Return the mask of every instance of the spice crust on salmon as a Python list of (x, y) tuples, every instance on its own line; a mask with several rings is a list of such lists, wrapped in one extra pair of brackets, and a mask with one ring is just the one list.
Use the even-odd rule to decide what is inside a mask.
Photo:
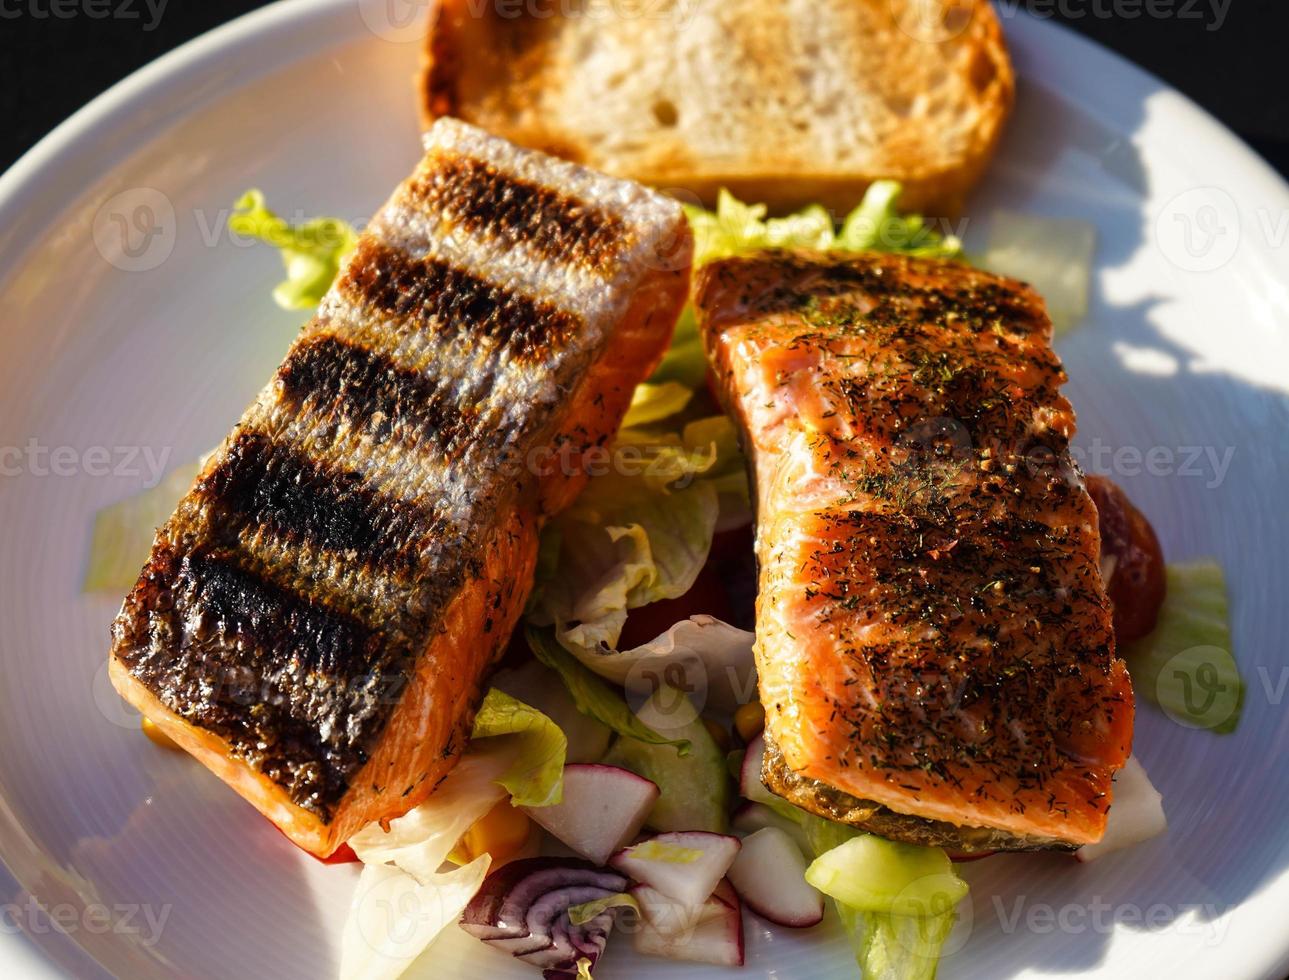
[(1116, 654), (1110, 607), (1100, 576), (1097, 513), (1068, 447), (1076, 419), (1060, 388), (1066, 379), (1041, 299), (1028, 286), (953, 262), (887, 255), (778, 252), (718, 260), (703, 267), (696, 285), (698, 316), (721, 396), (739, 423), (754, 471), (759, 577), (756, 655), (768, 746), (763, 777), (769, 788), (808, 810), (900, 839), (966, 850), (1072, 847), (1101, 839), (1111, 799), (1111, 779), (1130, 754), (1134, 701), (1124, 662)]

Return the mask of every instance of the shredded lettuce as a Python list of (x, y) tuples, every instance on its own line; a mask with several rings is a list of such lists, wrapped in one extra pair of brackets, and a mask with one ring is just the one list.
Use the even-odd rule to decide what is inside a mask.
[(606, 764), (620, 766), (654, 782), (661, 792), (647, 819), (648, 825), (659, 831), (687, 831), (698, 830), (722, 833), (727, 832), (730, 797), (730, 785), (725, 758), (689, 697), (678, 689), (661, 682), (657, 690), (640, 705), (637, 712), (638, 720), (654, 731), (663, 732), (687, 741), (693, 750), (683, 758), (669, 748), (627, 736), (618, 737), (603, 760)]
[(755, 634), (728, 624), (711, 615), (697, 614), (678, 622), (655, 638), (634, 648), (611, 652), (583, 654), (596, 674), (624, 687), (629, 693), (641, 697), (649, 696), (658, 678), (669, 678), (695, 695), (701, 695), (705, 707), (717, 712), (731, 713), (755, 693), (756, 673), (753, 652)]
[(1086, 316), (1096, 238), (1096, 227), (1079, 219), (1048, 217), (1000, 210), (993, 216), (988, 246), (979, 264), (992, 271), (1030, 283), (1044, 299), (1055, 333), (1060, 334), (1074, 327)]
[(537, 659), (560, 675), (579, 710), (600, 722), (619, 734), (646, 744), (675, 747), (674, 753), (682, 756), (690, 754), (691, 744), (687, 738), (669, 738), (650, 727), (632, 710), (622, 695), (572, 656), (556, 642), (550, 631), (529, 627), (526, 631), (527, 642)]
[(508, 767), (497, 777), (497, 781), (509, 791), (515, 805), (539, 807), (558, 804), (562, 798), (562, 775), (565, 762), (567, 743), (564, 732), (546, 715), (509, 695), (492, 687), (487, 693), (475, 717), (471, 740), (509, 736), (506, 741), (513, 755)]
[(348, 841), (364, 866), (342, 936), (341, 980), (393, 980), (424, 952), (445, 927), (456, 921), (485, 878), (491, 862), (486, 854), (459, 868), (440, 872), (450, 852), (469, 828), (509, 795), (516, 805), (545, 806), (560, 802), (566, 739), (558, 727), (539, 711), (495, 689), (488, 692), (476, 716), (471, 742), (459, 761), (429, 797), (405, 815), (389, 821), (388, 830), (371, 823)]
[(128, 589), (133, 585), (149, 555), (155, 530), (169, 518), (177, 503), (189, 489), (202, 467), (200, 461), (177, 467), (154, 487), (99, 510), (95, 516), (86, 571), (82, 587), (87, 592), (105, 590), (119, 591)]
[(343, 980), (389, 980), (400, 975), (448, 925), (456, 921), (483, 881), (492, 860), (485, 854), (460, 868), (439, 872), (449, 853), (468, 828), (507, 796), (498, 781), (511, 761), (503, 752), (475, 752), (472, 747), (425, 802), (390, 823), (387, 833), (374, 823), (358, 832), (349, 843), (365, 866), (354, 894), (342, 936), (340, 975)]
[(622, 422), (622, 427), (627, 428), (645, 425), (666, 419), (677, 414), (686, 408), (695, 393), (691, 387), (673, 379), (657, 382), (647, 382), (637, 385), (628, 411)]
[(311, 309), (319, 303), (337, 276), (340, 265), (357, 244), (357, 232), (350, 224), (338, 218), (324, 217), (312, 219), (298, 226), (291, 225), (268, 208), (263, 193), (253, 188), (246, 192), (236, 203), (228, 221), (231, 232), (264, 241), (280, 251), (286, 272), (286, 279), (274, 288), (273, 297), (279, 306), (288, 309)]
[(536, 659), (528, 659), (515, 666), (501, 669), (490, 679), (493, 687), (521, 700), (549, 717), (564, 733), (567, 739), (566, 764), (598, 762), (613, 738), (613, 732), (604, 724), (580, 711), (560, 676)]
[(560, 642), (585, 660), (590, 651), (614, 650), (629, 610), (658, 600), (678, 597), (689, 590), (706, 560), (719, 518), (719, 491), (711, 482), (695, 478), (715, 463), (711, 450), (692, 451), (677, 438), (660, 438), (652, 442), (640, 431), (624, 430), (614, 444), (613, 459), (637, 460), (591, 480), (579, 499), (553, 522), (548, 534), (559, 537), (559, 553), (546, 576), (538, 581), (529, 610), (529, 620), (541, 625), (555, 625)]
[(672, 343), (649, 381), (656, 384), (674, 381), (691, 388), (697, 388), (703, 384), (707, 375), (707, 361), (697, 323), (695, 312), (692, 305), (686, 305), (679, 318), (673, 336)]
[[(832, 898), (865, 980), (934, 980), (942, 947), (956, 922), (954, 908), (967, 892), (967, 885), (959, 878), (942, 850), (895, 843), (790, 807), (803, 828), (816, 859), (807, 872), (807, 880)], [(832, 873), (824, 875), (815, 870), (828, 864)], [(860, 905), (848, 904), (858, 898)]]
[(1170, 563), (1167, 567), (1167, 591), (1155, 631), (1123, 650), (1137, 693), (1161, 707), (1170, 718), (1187, 727), (1207, 729), (1218, 734), (1234, 733), (1241, 715), (1245, 689), (1234, 655), (1228, 620), (1228, 602), (1222, 567), (1210, 559), (1185, 563)]
[(392, 980), (404, 973), (447, 927), (457, 921), (481, 885), (491, 863), (486, 853), (465, 866), (421, 880), (389, 864), (367, 864), (360, 875), (342, 934), (340, 980)]
[(898, 182), (886, 180), (872, 183), (860, 204), (836, 228), (829, 212), (817, 204), (782, 218), (767, 218), (765, 205), (745, 204), (723, 189), (719, 194), (715, 213), (690, 205), (685, 209), (695, 236), (695, 264), (750, 251), (774, 248), (803, 248), (829, 250), (900, 252), (923, 257), (957, 258), (962, 254), (961, 242), (953, 236), (942, 236), (917, 215), (901, 215), (897, 209), (901, 188)]

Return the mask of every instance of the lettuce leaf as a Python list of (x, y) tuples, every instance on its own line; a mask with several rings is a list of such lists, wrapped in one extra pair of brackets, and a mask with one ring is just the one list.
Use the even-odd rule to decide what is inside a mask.
[(286, 279), (275, 287), (272, 298), (284, 309), (311, 309), (319, 303), (333, 282), (343, 261), (356, 245), (358, 232), (349, 224), (339, 218), (319, 217), (294, 227), (267, 208), (264, 196), (259, 190), (253, 189), (246, 192), (236, 203), (228, 222), (230, 230), (237, 234), (260, 239), (279, 250), (286, 270)]
[(483, 881), (492, 860), (485, 854), (465, 866), (445, 872), (439, 870), (453, 847), (470, 826), (506, 798), (506, 791), (498, 781), (512, 761), (505, 752), (478, 752), (473, 745), (428, 799), (402, 817), (390, 821), (388, 832), (375, 823), (363, 828), (348, 842), (365, 866), (352, 899), (342, 937), (340, 975), (343, 980), (389, 980), (400, 975), (451, 923), (456, 921)]
[(595, 719), (620, 735), (627, 736), (643, 743), (674, 747), (677, 755), (686, 756), (691, 750), (690, 740), (683, 738), (667, 738), (645, 724), (632, 710), (622, 695), (572, 656), (557, 643), (549, 630), (535, 629), (529, 626), (525, 635), (530, 648), (539, 661), (558, 673), (563, 680), (579, 711)]
[(421, 880), (389, 864), (366, 864), (360, 876), (342, 934), (340, 980), (393, 980), (404, 972), (448, 926), (456, 922), (483, 882), (492, 861), (486, 853), (465, 866)]
[[(716, 447), (686, 446), (678, 434), (655, 435), (641, 430), (623, 430), (613, 444), (611, 471), (593, 478), (575, 503), (549, 525), (545, 536), (558, 538), (558, 555), (543, 568), (528, 610), (530, 620), (539, 625), (555, 625), (560, 642), (573, 651), (613, 650), (630, 609), (687, 592), (706, 560), (720, 512), (719, 490), (712, 482), (698, 478), (716, 462)], [(547, 547), (545, 557), (549, 560), (553, 546)]]
[(627, 650), (600, 652), (573, 651), (587, 658), (582, 662), (600, 676), (625, 688), (630, 694), (647, 698), (658, 679), (666, 677), (692, 694), (700, 693), (704, 707), (729, 714), (756, 694), (756, 672), (753, 654), (755, 634), (728, 624), (711, 615), (696, 614), (677, 623), (650, 641)]
[(496, 780), (510, 792), (514, 805), (541, 807), (558, 804), (562, 798), (562, 775), (565, 762), (567, 742), (563, 731), (545, 715), (502, 691), (492, 688), (487, 693), (475, 717), (471, 740), (509, 736), (506, 741), (513, 758)]
[(702, 385), (706, 379), (708, 366), (693, 306), (687, 304), (680, 315), (673, 336), (672, 342), (655, 372), (648, 380), (656, 384), (673, 381), (695, 389)]
[(656, 691), (641, 704), (637, 713), (640, 721), (652, 730), (682, 738), (693, 747), (684, 758), (668, 748), (627, 736), (618, 738), (603, 759), (606, 764), (620, 766), (654, 782), (661, 792), (647, 819), (648, 825), (659, 831), (679, 831), (698, 830), (720, 833), (727, 833), (731, 791), (725, 755), (718, 746), (690, 698), (679, 689), (660, 681)]
[(695, 236), (695, 264), (745, 252), (769, 248), (799, 248), (898, 252), (925, 257), (957, 258), (963, 253), (958, 238), (941, 236), (918, 215), (901, 215), (896, 208), (902, 188), (898, 182), (886, 180), (872, 183), (860, 204), (844, 218), (840, 229), (835, 228), (831, 214), (818, 204), (781, 218), (767, 218), (765, 205), (741, 203), (724, 189), (719, 194), (715, 213), (690, 205), (685, 209)]
[(666, 419), (681, 412), (689, 403), (695, 393), (691, 387), (673, 379), (653, 383), (648, 382), (637, 385), (628, 411), (622, 422), (624, 428), (644, 425)]
[(745, 466), (731, 421), (723, 416), (695, 419), (672, 431), (638, 427), (621, 429), (611, 448), (612, 467), (593, 477), (575, 503), (546, 527), (535, 586), (527, 620), (537, 626), (553, 626), (559, 643), (592, 670), (620, 683), (624, 671), (603, 661), (615, 652), (629, 610), (662, 600), (677, 598), (688, 591), (705, 563), (716, 531), (751, 519)]
[(1229, 626), (1227, 593), (1222, 567), (1210, 559), (1184, 563), (1170, 563), (1167, 567), (1167, 590), (1156, 630), (1123, 650), (1137, 693), (1161, 707), (1170, 718), (1182, 725), (1225, 735), (1235, 731), (1243, 711), (1244, 685), (1235, 659)]
[(1086, 316), (1096, 238), (1095, 226), (1078, 219), (1048, 217), (1000, 210), (992, 218), (989, 243), (979, 262), (986, 269), (1030, 283), (1043, 297), (1056, 334), (1061, 334), (1076, 325)]
[[(853, 949), (864, 980), (934, 980), (941, 952), (957, 918), (952, 907), (965, 896), (967, 887), (938, 848), (919, 848), (887, 841), (791, 807), (802, 825), (816, 859), (807, 874), (822, 862), (832, 861), (839, 873), (833, 880), (842, 887), (830, 890), (848, 893), (851, 882), (894, 887), (899, 899), (918, 901), (914, 908), (922, 914), (864, 910), (830, 894)], [(916, 896), (905, 887), (928, 867), (936, 868), (934, 876), (937, 887)], [(855, 840), (866, 839), (866, 847), (849, 852)], [(884, 881), (874, 881), (874, 873), (884, 876)], [(829, 894), (815, 879), (812, 884)], [(915, 857), (911, 862), (904, 860), (911, 852)]]
[(82, 585), (85, 592), (104, 590), (121, 591), (132, 587), (149, 555), (156, 529), (167, 521), (179, 500), (186, 494), (201, 469), (201, 460), (177, 467), (163, 478), (156, 486), (99, 510), (94, 519), (86, 571)]
[(486, 854), (459, 868), (440, 872), (450, 852), (469, 828), (509, 795), (515, 805), (544, 806), (560, 802), (566, 739), (558, 727), (540, 712), (500, 691), (489, 689), (476, 716), (471, 743), (458, 762), (429, 797), (405, 815), (389, 821), (387, 831), (374, 822), (361, 830), (348, 842), (364, 865), (342, 936), (341, 973), (342, 980), (393, 980), (427, 949), (445, 927), (456, 921), (483, 881), (491, 862)]

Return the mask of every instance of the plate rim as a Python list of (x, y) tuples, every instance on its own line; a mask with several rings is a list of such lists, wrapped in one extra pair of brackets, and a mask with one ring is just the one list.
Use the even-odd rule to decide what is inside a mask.
[[(189, 40), (121, 79), (56, 126), (0, 175), (0, 283), (7, 283), (36, 239), (23, 231), (65, 211), (66, 201), (55, 191), (63, 175), (110, 139), (115, 141), (116, 156), (94, 156), (97, 165), (109, 170), (174, 123), (175, 113), (154, 111), (158, 93), (172, 93), (159, 101), (193, 110), (273, 71), (287, 69), (303, 58), (361, 38), (360, 0), (277, 0)], [(1159, 122), (1202, 136), (1200, 152), (1206, 168), (1225, 165), (1242, 182), (1241, 195), (1289, 208), (1289, 182), (1232, 130), (1189, 97), (1121, 55), (1055, 21), (1016, 9), (999, 15), (1017, 68), (1017, 78), (1051, 91), (1091, 113), (1116, 120), (1118, 106), (1134, 106), (1161, 92), (1169, 97)], [(38, 938), (7, 928), (0, 932), (0, 964), (10, 976), (58, 977), (87, 960), (101, 973), (105, 970), (72, 936), (51, 932)], [(1289, 938), (1279, 950), (1269, 947), (1257, 958), (1270, 975), (1283, 976), (1289, 969)], [(226, 78), (227, 62), (235, 55), (259, 51), (274, 46), (274, 57), (256, 59), (253, 71)], [(26, 887), (0, 850), (0, 884)], [(1137, 140), (1148, 122), (1140, 119), (1136, 128), (1117, 126)], [(1044, 54), (1041, 75), (1027, 57), (1035, 50)], [(1270, 244), (1253, 240), (1247, 243), (1265, 255)]]

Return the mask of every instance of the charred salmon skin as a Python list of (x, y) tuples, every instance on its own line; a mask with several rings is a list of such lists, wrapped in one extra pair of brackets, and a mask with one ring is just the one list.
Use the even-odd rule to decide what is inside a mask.
[(1072, 408), (1059, 389), (1067, 377), (1051, 345), (1051, 326), (1040, 298), (1027, 286), (952, 262), (874, 254), (846, 255), (785, 252), (724, 259), (704, 266), (695, 283), (698, 316), (721, 396), (738, 422), (754, 469), (759, 580), (756, 659), (767, 720), (763, 779), (772, 790), (810, 811), (899, 839), (972, 851), (1079, 846), (1102, 837), (1115, 774), (1130, 752), (1135, 701), (1124, 662), (1116, 654), (1110, 606), (1100, 577), (1098, 515), (1067, 445), (1076, 428)]
[(579, 454), (614, 433), (637, 385), (661, 359), (688, 291), (692, 242), (680, 206), (659, 194), (513, 145), (446, 118), (428, 131), (425, 158), (373, 219), (311, 322), (156, 537), (150, 557), (114, 624), (109, 673), (120, 694), (308, 850), (325, 857), (367, 822), (398, 816), (428, 796), (464, 747), (487, 673), (508, 639), (530, 591), (540, 526), (574, 497), (585, 480)]

